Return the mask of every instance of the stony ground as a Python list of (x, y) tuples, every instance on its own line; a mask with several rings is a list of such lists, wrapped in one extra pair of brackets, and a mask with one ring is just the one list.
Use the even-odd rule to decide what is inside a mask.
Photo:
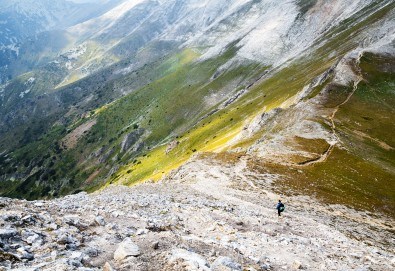
[(342, 206), (331, 206), (319, 204), (307, 197), (282, 197), (286, 207), (284, 216), (279, 218), (274, 207), (280, 195), (273, 194), (271, 187), (278, 176), (258, 175), (247, 171), (243, 160), (234, 166), (225, 166), (209, 159), (192, 161), (161, 182), (142, 184), (135, 187), (112, 186), (93, 194), (82, 193), (51, 201), (25, 201), (0, 198), (0, 270), (181, 270), (357, 270), (395, 270), (394, 231), (394, 221), (389, 218), (375, 217), (371, 214), (349, 210)]

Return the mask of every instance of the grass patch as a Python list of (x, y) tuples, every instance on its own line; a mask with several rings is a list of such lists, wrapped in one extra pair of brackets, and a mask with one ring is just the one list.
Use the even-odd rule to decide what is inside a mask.
[(279, 174), (284, 176), (276, 185), (279, 193), (294, 193), (308, 195), (313, 195), (324, 202), (332, 204), (341, 204), (362, 210), (366, 210), (384, 213), (395, 218), (395, 191), (394, 174), (384, 171), (379, 167), (360, 157), (339, 148), (335, 148), (326, 162), (303, 168), (284, 166), (276, 164), (250, 160), (249, 167), (262, 173)]

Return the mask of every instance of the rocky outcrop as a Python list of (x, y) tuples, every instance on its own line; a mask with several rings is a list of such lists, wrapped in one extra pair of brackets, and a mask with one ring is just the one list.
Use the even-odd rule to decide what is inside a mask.
[(123, 140), (121, 144), (121, 150), (122, 152), (126, 152), (130, 148), (137, 143), (140, 138), (144, 133), (144, 129), (139, 128), (132, 132), (126, 135)]

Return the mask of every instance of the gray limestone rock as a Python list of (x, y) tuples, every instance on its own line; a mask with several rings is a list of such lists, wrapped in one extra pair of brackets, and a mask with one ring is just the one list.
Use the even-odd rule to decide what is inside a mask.
[(231, 258), (227, 257), (223, 257), (221, 256), (216, 259), (212, 265), (212, 270), (215, 271), (240, 271), (242, 270), (242, 266), (238, 263), (232, 260)]

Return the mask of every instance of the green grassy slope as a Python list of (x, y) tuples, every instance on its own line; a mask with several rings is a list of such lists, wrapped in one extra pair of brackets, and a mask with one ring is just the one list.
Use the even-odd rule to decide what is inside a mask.
[[(196, 51), (188, 49), (158, 61), (134, 73), (117, 78), (97, 90), (96, 94), (108, 95), (111, 89), (122, 89), (129, 86), (126, 82), (138, 77), (137, 73), (144, 73), (145, 77), (153, 78), (151, 83), (114, 102), (91, 111), (79, 117), (74, 112), (65, 118), (66, 127), (59, 123), (47, 128), (48, 132), (43, 136), (36, 139), (27, 140), (23, 147), (13, 153), (9, 162), (2, 165), (5, 171), (11, 172), (15, 165), (14, 160), (24, 165), (18, 168), (19, 173), (30, 172), (27, 178), (20, 180), (2, 182), (2, 190), (9, 196), (23, 196), (29, 198), (39, 197), (51, 190), (53, 195), (69, 193), (81, 187), (88, 187), (102, 184), (102, 180), (108, 176), (110, 169), (134, 160), (148, 150), (172, 139), (183, 133), (195, 125), (197, 120), (210, 111), (231, 93), (249, 83), (261, 71), (257, 64), (252, 63), (225, 71), (214, 79), (210, 79), (218, 67), (234, 56), (236, 49), (232, 47), (225, 53), (217, 58), (201, 62), (194, 61), (199, 55)], [(136, 152), (121, 152), (121, 142), (126, 135), (134, 131), (138, 129), (144, 130), (144, 146)], [(62, 147), (62, 140), (76, 128), (93, 119), (97, 121), (96, 125), (82, 136), (75, 147), (69, 149)], [(204, 99), (208, 95), (216, 96), (219, 92), (223, 95), (209, 103)], [(83, 184), (92, 173), (96, 176), (96, 182)], [(67, 98), (68, 88), (59, 93)], [(32, 135), (30, 128), (24, 134)], [(91, 156), (95, 152), (100, 152), (99, 156)], [(75, 99), (68, 97), (71, 101)]]

